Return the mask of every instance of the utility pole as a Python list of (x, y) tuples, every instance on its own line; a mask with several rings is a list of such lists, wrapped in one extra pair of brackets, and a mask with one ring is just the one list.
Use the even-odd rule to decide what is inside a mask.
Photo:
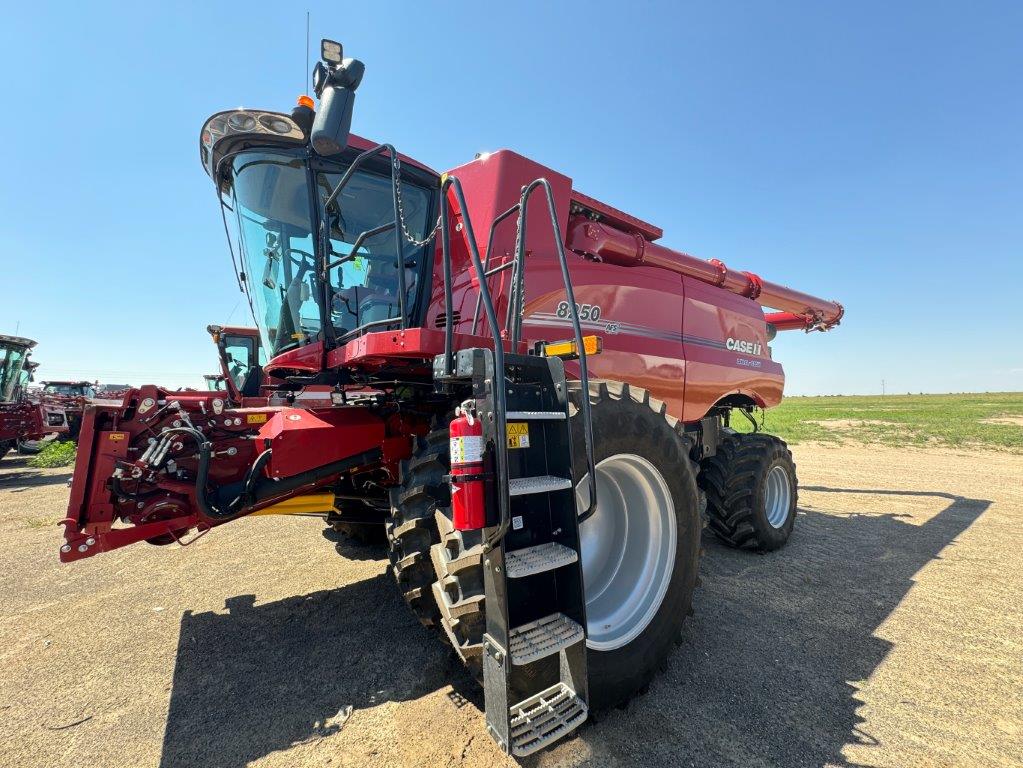
[(882, 379), (882, 396), (884, 396), (886, 394), (885, 389), (885, 381), (886, 380)]

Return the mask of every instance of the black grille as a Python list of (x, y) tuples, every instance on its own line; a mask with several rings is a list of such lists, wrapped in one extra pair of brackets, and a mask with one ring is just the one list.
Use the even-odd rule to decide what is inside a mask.
[[(435, 322), (435, 326), (439, 328), (444, 328), (446, 324), (445, 312), (441, 312), (436, 315)], [(453, 326), (458, 324), (461, 320), (460, 312), (456, 310), (452, 312), (452, 322)]]

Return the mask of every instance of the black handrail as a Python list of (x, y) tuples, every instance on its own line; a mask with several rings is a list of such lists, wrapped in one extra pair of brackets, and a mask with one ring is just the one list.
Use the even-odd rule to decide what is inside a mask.
[[(479, 285), (477, 308), (482, 302), (494, 343), (494, 379), (492, 386), (495, 402), (495, 429), (499, 439), (495, 440), (496, 465), (499, 495), (499, 523), (496, 533), (485, 541), (485, 550), (489, 551), (507, 532), (510, 523), (507, 443), (503, 438), (506, 433), (506, 396), (503, 340), (487, 279), (488, 271), (481, 261), (460, 181), (455, 176), (445, 176), (441, 186), (441, 220), (445, 315), (444, 376), (451, 376), (453, 360), (453, 332), (450, 237), (447, 209), (447, 190), (452, 187), (462, 214), (466, 240)], [(511, 342), (511, 351), (517, 350), (521, 331), (527, 205), (529, 196), (540, 186), (545, 190), (563, 280), (570, 309), (579, 362), (580, 383), (582, 390), (581, 402), (590, 494), (588, 508), (579, 517), (580, 523), (591, 516), (596, 508), (597, 495), (587, 359), (564, 246), (561, 240), (553, 191), (548, 181), (540, 177), (523, 188), (519, 203), (498, 216), (491, 226), (488, 241), (487, 261), (488, 265), (496, 226), (515, 211), (519, 213), (516, 249), (513, 260), (513, 293), (509, 303), (509, 319), (515, 318)], [(476, 317), (474, 313), (473, 329), (475, 333)]]
[[(441, 223), (445, 308), (445, 336), (444, 375), (450, 375), (452, 371), (452, 354), (453, 332), (449, 221), (447, 213), (447, 189), (452, 188), (462, 214), (465, 236), (468, 243), (473, 267), (480, 282), (480, 292), (485, 312), (494, 342), (494, 375), (491, 385), (495, 402), (494, 406), (496, 462), (500, 519), (502, 532), (507, 529), (510, 497), (507, 446), (505, 438), (507, 409), (503, 342), (491, 294), (483, 276), (484, 271), (460, 181), (457, 177), (448, 175), (441, 183)], [(484, 545), (488, 552), (501, 537), (497, 536)]]
[[(491, 224), (488, 237), (487, 251), (484, 263), (484, 279), (488, 279), (491, 275), (508, 268), (514, 264), (514, 259), (505, 263), (493, 270), (488, 269), (491, 259), (495, 230), (498, 225), (514, 213), (518, 211), (519, 206), (517, 203), (510, 208), (497, 216)], [(478, 295), (471, 328), (471, 333), (475, 334), (476, 327), (481, 304), (482, 293)], [(506, 328), (509, 322), (506, 321)]]
[[(334, 202), (353, 177), (356, 170), (369, 159), (386, 152), (390, 155), (392, 201), (394, 220), (383, 231), (401, 220), (397, 186), (400, 181), (400, 160), (394, 147), (389, 144), (380, 144), (361, 153), (354, 159), (337, 184), (322, 204), (325, 215), (329, 205)], [(398, 293), (399, 317), (393, 319), (398, 322), (400, 330), (405, 330), (407, 321), (406, 298), (407, 293), (403, 244), (403, 234), (400, 227), (395, 227), (395, 241), (399, 289)], [(326, 214), (320, 223), (323, 258), (321, 269), (324, 298), (324, 310), (327, 316), (326, 321), (329, 325), (332, 299), (329, 271), (332, 267), (329, 260), (329, 224)], [(357, 238), (357, 244), (380, 231), (368, 230)], [(359, 326), (355, 331), (361, 331), (374, 323)], [(374, 324), (384, 324), (378, 321)]]
[(579, 374), (581, 389), (581, 403), (590, 492), (588, 509), (579, 516), (579, 522), (586, 520), (595, 512), (597, 498), (591, 412), (589, 397), (589, 383), (587, 359), (579, 317), (563, 242), (561, 238), (553, 190), (547, 178), (538, 178), (524, 187), (520, 196), (517, 243), (515, 257), (515, 294), (513, 300), (516, 304), (511, 339), (512, 349), (516, 348), (520, 341), (524, 300), (525, 246), (527, 227), (527, 206), (530, 195), (539, 187), (544, 190), (556, 248), (572, 322), (579, 363)]

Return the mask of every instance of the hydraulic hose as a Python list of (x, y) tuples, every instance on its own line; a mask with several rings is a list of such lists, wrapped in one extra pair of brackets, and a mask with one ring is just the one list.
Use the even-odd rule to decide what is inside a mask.
[(272, 449), (267, 449), (259, 454), (247, 471), (242, 484), (242, 491), (222, 509), (207, 493), (210, 464), (213, 452), (213, 444), (199, 431), (190, 427), (175, 427), (164, 431), (163, 435), (180, 432), (192, 436), (199, 444), (199, 456), (195, 482), (196, 501), (202, 513), (210, 519), (225, 520), (245, 513), (255, 506), (275, 496), (285, 494), (307, 485), (313, 485), (330, 476), (378, 461), (382, 455), (381, 448), (376, 448), (275, 481), (260, 475), (272, 457)]
[(381, 458), (382, 450), (377, 448), (275, 481), (261, 476), (262, 470), (272, 457), (272, 449), (267, 449), (258, 456), (249, 469), (243, 482), (243, 491), (227, 505), (226, 509), (221, 509), (209, 496), (206, 489), (213, 444), (204, 441), (200, 446), (195, 486), (197, 504), (207, 517), (223, 520), (244, 514), (256, 505), (276, 496), (285, 494), (308, 485), (313, 485), (333, 475), (375, 462)]

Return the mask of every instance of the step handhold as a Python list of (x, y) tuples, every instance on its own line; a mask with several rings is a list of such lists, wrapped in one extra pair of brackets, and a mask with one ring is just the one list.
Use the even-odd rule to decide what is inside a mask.
[(553, 570), (578, 561), (578, 554), (575, 550), (556, 542), (547, 542), (538, 545), (505, 553), (505, 571), (508, 578), (520, 578)]
[(544, 493), (572, 488), (572, 480), (568, 478), (563, 478), (547, 475), (533, 477), (517, 478), (509, 480), (509, 496), (515, 496)]
[(512, 755), (522, 757), (537, 751), (566, 735), (587, 719), (587, 705), (565, 684), (560, 682), (551, 687), (510, 707), (510, 735)]
[(525, 665), (558, 652), (584, 639), (586, 633), (581, 625), (561, 613), (555, 613), (513, 629), (508, 633), (509, 655), (512, 665)]

